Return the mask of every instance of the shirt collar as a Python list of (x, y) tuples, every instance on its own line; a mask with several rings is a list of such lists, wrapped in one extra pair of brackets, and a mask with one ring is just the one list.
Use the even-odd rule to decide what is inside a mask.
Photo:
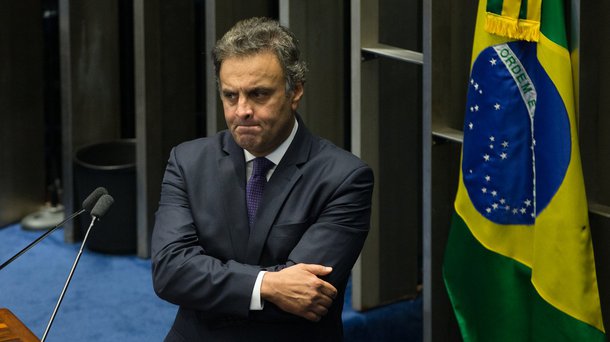
[[(289, 136), (273, 151), (265, 157), (272, 162), (277, 166), (287, 151), (296, 134), (298, 127), (298, 121), (295, 117), (293, 128)], [(245, 149), (244, 148), (244, 153), (246, 164), (256, 157)]]

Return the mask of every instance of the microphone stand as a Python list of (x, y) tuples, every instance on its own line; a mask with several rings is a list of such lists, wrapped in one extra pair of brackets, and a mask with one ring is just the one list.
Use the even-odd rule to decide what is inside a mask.
[(74, 213), (64, 220), (56, 225), (51, 229), (46, 232), (16, 254), (1, 265), (0, 266), (0, 270), (1, 270), (20, 256), (36, 245), (38, 243), (64, 224), (68, 221), (81, 214), (87, 210), (82, 209)]
[(97, 218), (93, 216), (90, 224), (85, 235), (80, 247), (79, 251), (70, 271), (68, 277), (62, 290), (53, 312), (40, 342), (44, 342), (50, 329), (66, 291), (68, 287), (74, 273), (76, 267), (80, 259), (84, 247), (89, 234)]

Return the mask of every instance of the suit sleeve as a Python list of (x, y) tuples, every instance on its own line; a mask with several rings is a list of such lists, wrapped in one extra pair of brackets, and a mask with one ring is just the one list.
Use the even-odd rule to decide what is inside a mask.
[[(333, 272), (324, 278), (338, 289), (344, 288), (353, 267), (362, 249), (370, 227), (371, 201), (374, 179), (372, 170), (367, 166), (361, 166), (352, 172), (340, 182), (329, 198), (319, 199), (326, 202), (321, 213), (314, 222), (306, 231), (290, 254), (286, 264), (269, 267), (268, 271), (278, 271), (284, 268), (300, 263), (317, 264), (333, 267)], [(253, 313), (257, 318), (264, 321), (289, 321), (297, 319), (302, 319), (282, 311), (274, 305), (267, 303), (263, 312)], [(342, 307), (342, 303), (335, 303), (335, 306)]]
[(361, 251), (370, 227), (371, 201), (374, 180), (372, 170), (367, 166), (362, 166), (350, 173), (337, 187), (333, 194), (328, 198), (321, 214), (313, 224), (306, 231), (289, 256), (289, 263), (310, 263), (333, 267), (333, 271), (325, 279), (336, 286), (340, 286), (346, 282), (351, 270)]
[(172, 149), (162, 184), (161, 195), (153, 232), (151, 245), (153, 285), (155, 291), (159, 297), (177, 305), (200, 311), (202, 315), (213, 317), (229, 315), (247, 317), (254, 283), (261, 267), (242, 264), (231, 260), (223, 261), (206, 254), (197, 237), (182, 171), (176, 157), (176, 150)]

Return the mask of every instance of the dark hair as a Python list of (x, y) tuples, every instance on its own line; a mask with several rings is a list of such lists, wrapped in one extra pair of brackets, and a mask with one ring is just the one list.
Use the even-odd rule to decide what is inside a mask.
[(266, 50), (275, 54), (284, 72), (287, 92), (293, 92), (297, 83), (304, 84), (307, 70), (306, 63), (300, 60), (300, 56), (299, 43), (294, 34), (274, 20), (268, 18), (256, 17), (243, 20), (234, 25), (216, 44), (212, 52), (213, 63), (214, 62), (217, 84), (219, 81), (219, 75), (222, 62), (226, 59), (232, 57), (241, 57), (255, 54)]

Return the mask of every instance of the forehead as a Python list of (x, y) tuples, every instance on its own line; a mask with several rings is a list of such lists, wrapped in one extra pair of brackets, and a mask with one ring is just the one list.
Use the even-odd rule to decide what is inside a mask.
[(230, 57), (223, 61), (220, 68), (219, 77), (221, 84), (228, 86), (236, 86), (243, 83), (262, 82), (283, 82), (284, 77), (282, 68), (275, 54), (266, 51), (250, 55)]

